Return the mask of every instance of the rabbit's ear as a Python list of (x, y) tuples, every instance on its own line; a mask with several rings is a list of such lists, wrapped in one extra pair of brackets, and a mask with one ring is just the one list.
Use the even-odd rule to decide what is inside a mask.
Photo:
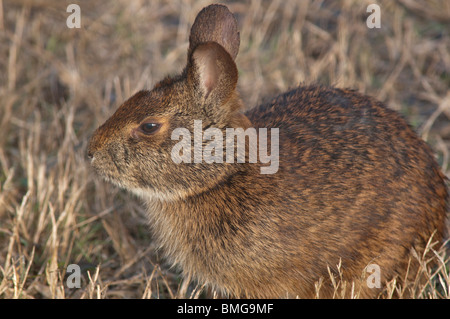
[(199, 12), (191, 29), (189, 40), (188, 58), (190, 57), (198, 45), (211, 41), (219, 44), (229, 53), (233, 60), (235, 59), (239, 51), (240, 37), (236, 20), (233, 14), (229, 11), (227, 7), (223, 5), (214, 4), (204, 8)]
[(207, 101), (214, 105), (219, 105), (223, 103), (229, 98), (236, 88), (238, 77), (237, 67), (232, 58), (224, 48), (215, 42), (208, 42), (197, 46), (191, 56), (188, 63), (187, 70), (188, 82), (193, 92), (196, 99), (202, 104)]

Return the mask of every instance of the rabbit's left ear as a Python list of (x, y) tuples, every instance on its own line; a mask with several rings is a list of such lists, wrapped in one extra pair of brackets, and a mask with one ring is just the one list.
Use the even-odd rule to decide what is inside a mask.
[(240, 37), (236, 19), (226, 6), (217, 4), (213, 4), (202, 9), (197, 16), (191, 29), (190, 33), (189, 42), (188, 59), (189, 59), (198, 45), (209, 42), (215, 42), (221, 45), (229, 54), (232, 58), (234, 60), (238, 54), (240, 42)]
[(190, 57), (187, 68), (187, 79), (194, 96), (201, 105), (207, 102), (212, 105), (221, 105), (229, 98), (236, 88), (238, 77), (238, 73), (236, 65), (228, 52), (220, 45), (214, 42), (209, 42), (198, 45)]

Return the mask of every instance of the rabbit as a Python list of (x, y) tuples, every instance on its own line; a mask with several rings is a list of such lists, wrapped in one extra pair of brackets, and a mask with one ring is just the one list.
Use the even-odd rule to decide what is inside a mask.
[[(440, 243), (445, 235), (445, 222), (448, 206), (448, 193), (443, 175), (429, 146), (417, 136), (401, 116), (378, 101), (353, 90), (311, 84), (295, 88), (274, 98), (269, 102), (246, 111), (237, 89), (238, 72), (235, 60), (239, 50), (240, 38), (236, 19), (226, 6), (215, 4), (203, 8), (196, 17), (190, 33), (186, 67), (179, 75), (167, 77), (155, 85), (153, 89), (140, 91), (125, 101), (109, 119), (95, 131), (89, 142), (87, 154), (96, 173), (108, 181), (137, 195), (146, 206), (149, 223), (154, 239), (171, 264), (178, 266), (184, 276), (205, 285), (222, 296), (236, 298), (332, 298), (335, 291), (330, 276), (343, 276), (363, 298), (374, 298), (382, 296), (387, 281), (404, 276), (414, 263), (410, 257), (412, 249), (422, 253), (429, 239)], [(279, 152), (278, 170), (271, 174), (263, 174), (261, 170), (267, 163), (257, 162), (217, 161), (174, 161), (173, 149), (181, 139), (173, 139), (177, 127), (193, 133), (195, 120), (203, 129), (214, 128), (225, 135), (227, 129), (278, 128), (278, 139), (269, 139), (269, 148)], [(367, 265), (378, 266), (381, 287), (370, 285), (363, 279), (370, 275)], [(190, 134), (185, 142), (192, 142), (195, 134)]]

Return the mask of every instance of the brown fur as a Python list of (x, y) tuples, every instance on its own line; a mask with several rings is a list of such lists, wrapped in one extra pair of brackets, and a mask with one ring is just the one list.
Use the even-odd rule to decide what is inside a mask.
[[(421, 252), (432, 233), (439, 242), (443, 235), (448, 197), (444, 179), (429, 147), (416, 135), (399, 115), (373, 99), (349, 90), (316, 86), (298, 87), (244, 114), (240, 112), (242, 103), (236, 91), (237, 71), (234, 61), (239, 48), (239, 36), (234, 18), (225, 6), (213, 5), (202, 10), (191, 30), (187, 67), (180, 75), (163, 80), (151, 91), (141, 91), (124, 103), (111, 118), (96, 131), (90, 142), (88, 153), (97, 172), (108, 180), (141, 196), (147, 204), (149, 220), (157, 241), (171, 261), (180, 266), (185, 275), (191, 275), (199, 281), (233, 297), (314, 297), (314, 283), (320, 278), (329, 278), (328, 266), (333, 273), (341, 260), (344, 279), (358, 282), (368, 264), (374, 263), (380, 266), (382, 283), (406, 272), (411, 247)], [(170, 139), (174, 128), (183, 127), (193, 130), (193, 120), (202, 120), (203, 128), (216, 127), (224, 131), (228, 127), (280, 128), (280, 168), (275, 175), (260, 174), (260, 164), (238, 164), (174, 163), (170, 156), (172, 147), (178, 142)], [(161, 128), (154, 134), (144, 134), (140, 128), (144, 122), (159, 123)], [(376, 297), (380, 289), (369, 289), (361, 281), (361, 297)], [(331, 297), (333, 289), (326, 280), (320, 291), (320, 297)]]

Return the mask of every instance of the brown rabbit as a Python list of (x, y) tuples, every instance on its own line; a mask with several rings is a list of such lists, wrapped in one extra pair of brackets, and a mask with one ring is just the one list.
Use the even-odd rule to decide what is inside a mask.
[[(370, 264), (378, 264), (381, 284), (406, 272), (411, 249), (422, 251), (429, 238), (439, 241), (443, 238), (448, 196), (444, 179), (429, 147), (416, 135), (399, 115), (375, 100), (351, 90), (314, 86), (298, 87), (244, 114), (242, 102), (236, 90), (238, 74), (234, 60), (239, 50), (239, 34), (234, 16), (222, 5), (212, 5), (203, 9), (198, 15), (191, 30), (187, 66), (180, 75), (166, 78), (149, 91), (140, 91), (125, 102), (93, 135), (87, 150), (94, 169), (107, 180), (142, 197), (148, 207), (148, 217), (157, 242), (172, 263), (179, 265), (183, 273), (231, 297), (269, 298), (274, 297), (315, 297), (315, 282), (324, 278), (318, 297), (331, 297), (333, 293), (329, 272), (336, 273), (339, 262), (344, 281), (355, 282), (361, 297), (377, 297), (383, 289), (370, 288), (361, 277), (368, 274), (366, 267)], [(248, 161), (250, 151), (246, 148), (246, 163), (231, 162), (175, 161), (172, 153), (179, 140), (172, 138), (175, 128), (184, 128), (193, 133), (196, 119), (203, 129), (216, 128), (225, 134), (228, 128), (279, 128), (279, 141), (270, 139), (268, 149), (279, 150), (279, 168), (274, 174), (261, 174), (265, 163)], [(190, 135), (193, 142), (195, 133)]]

